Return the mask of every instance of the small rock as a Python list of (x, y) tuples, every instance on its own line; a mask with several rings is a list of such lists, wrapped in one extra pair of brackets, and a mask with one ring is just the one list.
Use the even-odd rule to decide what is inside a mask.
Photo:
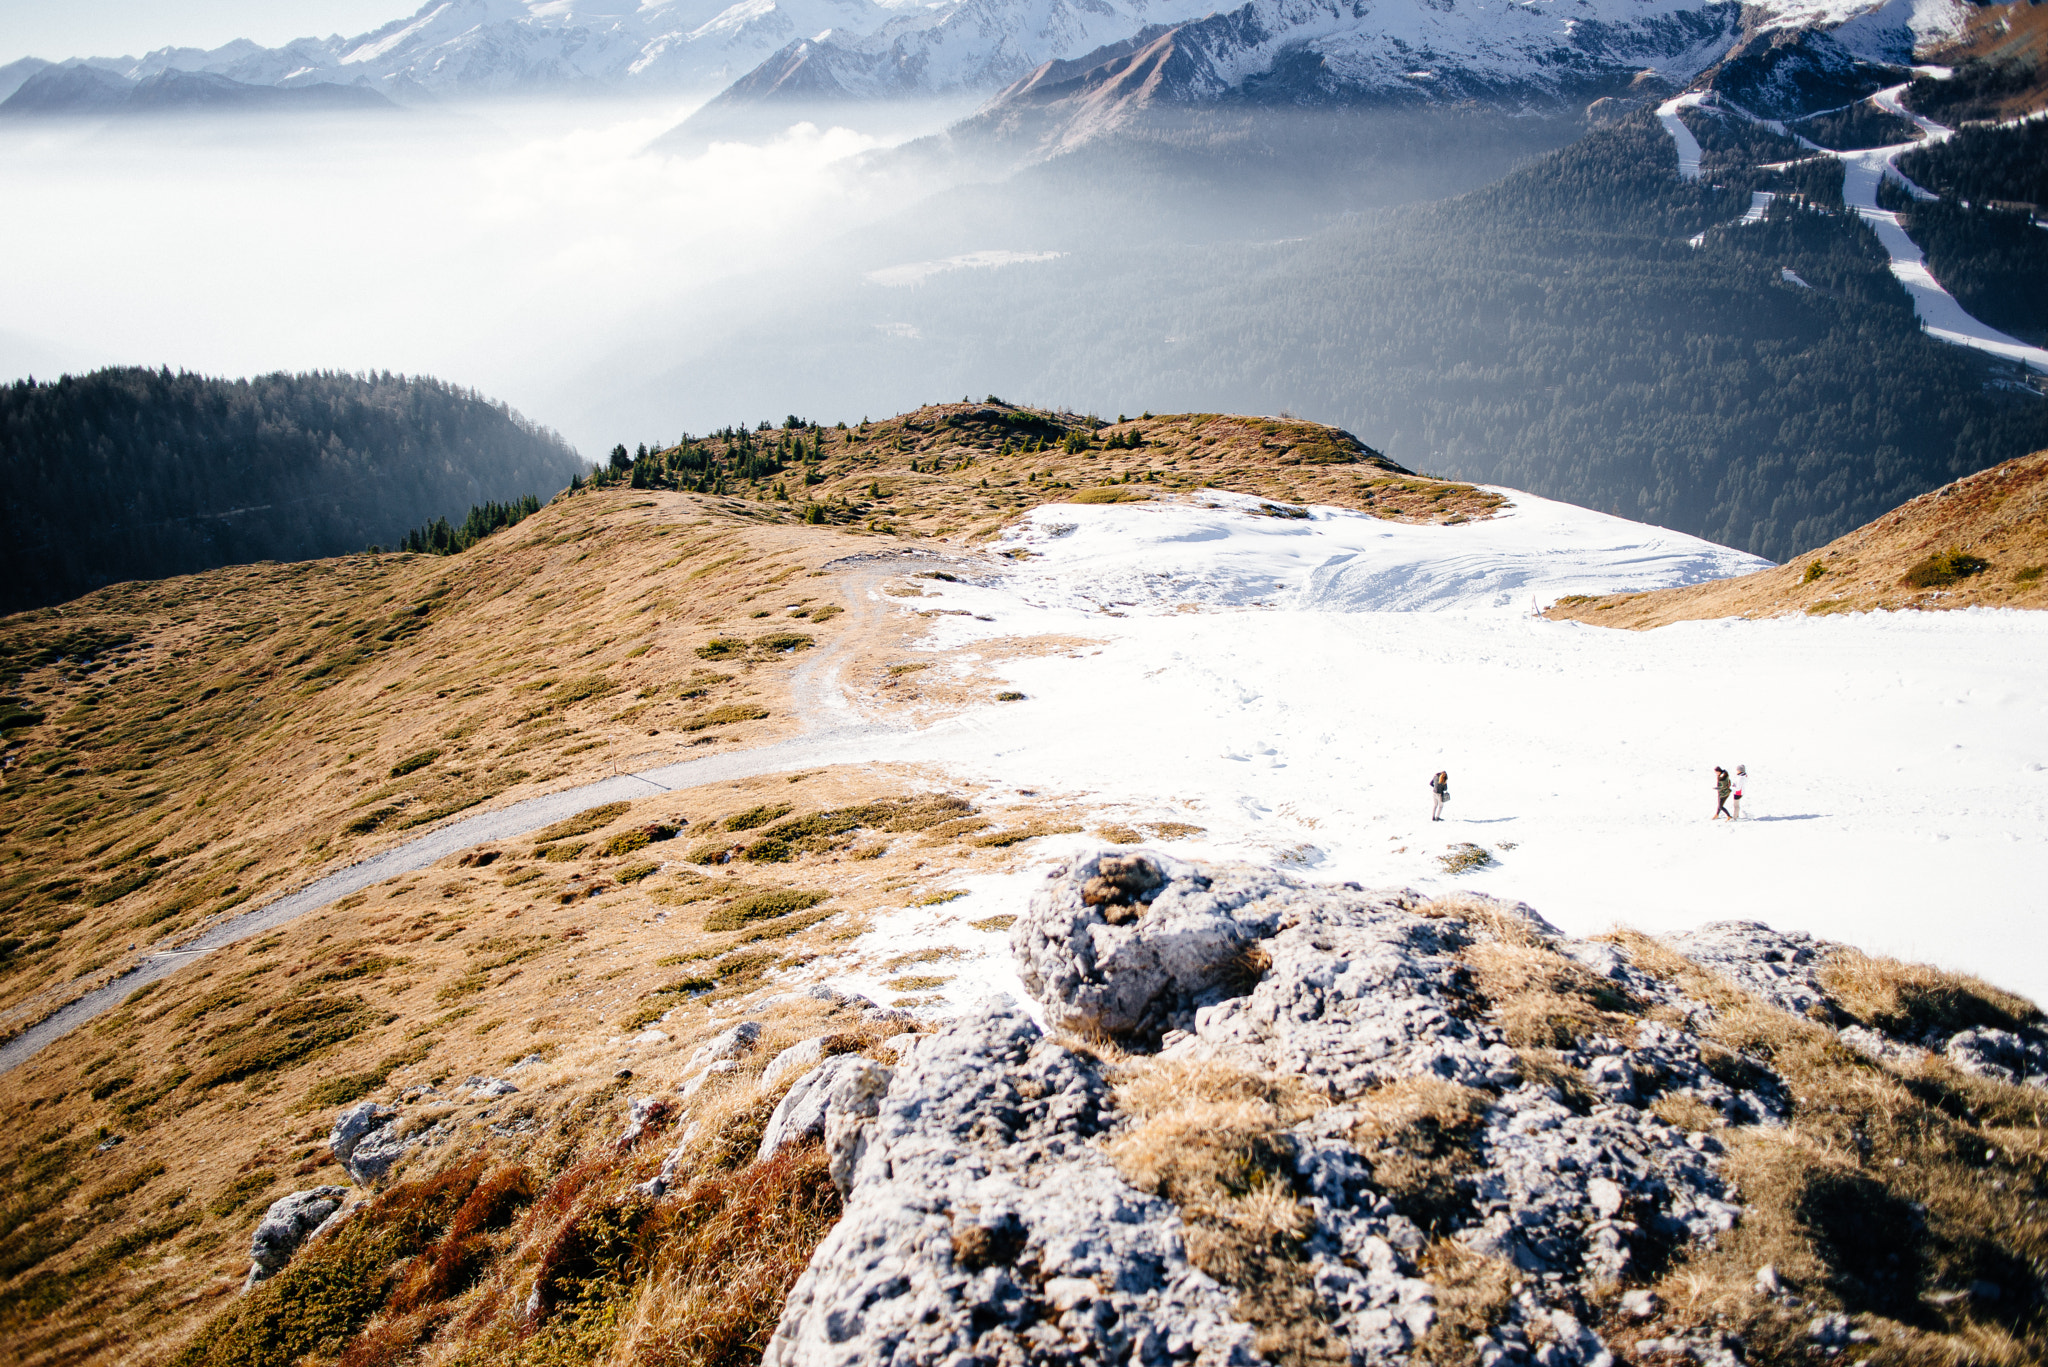
[(1625, 1200), (1625, 1194), (1618, 1184), (1608, 1178), (1596, 1177), (1587, 1182), (1588, 1199), (1601, 1216), (1611, 1218), (1621, 1210)]
[(1092, 1280), (1076, 1277), (1056, 1277), (1047, 1281), (1044, 1287), (1044, 1294), (1047, 1301), (1055, 1310), (1063, 1313), (1096, 1298), (1098, 1288)]
[(842, 1081), (855, 1081), (858, 1087), (873, 1085), (873, 1079), (864, 1075), (882, 1073), (881, 1086), (885, 1086), (889, 1070), (867, 1058), (852, 1054), (833, 1057), (799, 1078), (771, 1115), (758, 1148), (757, 1161), (766, 1161), (782, 1148), (806, 1138), (824, 1138), (827, 1112), (835, 1090)]
[(253, 1233), (250, 1251), (252, 1263), (244, 1288), (244, 1292), (279, 1272), (303, 1243), (327, 1223), (341, 1207), (347, 1189), (336, 1186), (323, 1186), (290, 1194), (271, 1204)]
[(93, 1153), (98, 1154), (103, 1154), (111, 1151), (126, 1141), (125, 1137), (120, 1135), (111, 1135), (94, 1147)]
[(635, 1036), (629, 1042), (638, 1046), (646, 1046), (670, 1043), (670, 1037), (665, 1032), (650, 1028)]
[(779, 1053), (764, 1069), (760, 1081), (762, 1088), (770, 1088), (794, 1070), (805, 1069), (822, 1060), (824, 1040), (821, 1036), (793, 1045)]
[(519, 1089), (513, 1084), (503, 1079), (484, 1076), (471, 1076), (461, 1085), (471, 1091), (476, 1098), (492, 1099), (517, 1093)]
[(1756, 1271), (1754, 1279), (1754, 1286), (1758, 1293), (1769, 1296), (1776, 1296), (1783, 1292), (1783, 1284), (1774, 1266), (1767, 1264)]
[(700, 1046), (692, 1055), (687, 1066), (691, 1068), (701, 1067), (714, 1061), (736, 1059), (750, 1052), (756, 1047), (763, 1028), (756, 1022), (749, 1020), (734, 1025)]
[(1814, 1317), (1809, 1326), (1807, 1337), (1823, 1347), (1839, 1347), (1848, 1343), (1851, 1330), (1849, 1318), (1845, 1314), (1832, 1313)]
[(387, 1125), (397, 1114), (395, 1109), (364, 1101), (344, 1110), (337, 1116), (328, 1138), (329, 1148), (336, 1160), (347, 1166), (356, 1147), (366, 1135)]
[(1620, 1302), (1623, 1311), (1631, 1317), (1637, 1319), (1647, 1319), (1653, 1317), (1661, 1308), (1661, 1302), (1653, 1291), (1646, 1289), (1636, 1289), (1625, 1292), (1622, 1296)]
[(543, 1060), (541, 1055), (534, 1053), (522, 1058), (508, 1069), (508, 1073), (516, 1073), (533, 1066), (541, 1064)]

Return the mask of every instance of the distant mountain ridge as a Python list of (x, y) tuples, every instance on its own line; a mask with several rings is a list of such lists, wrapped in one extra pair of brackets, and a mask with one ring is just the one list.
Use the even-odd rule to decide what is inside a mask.
[(1972, 8), (1965, 0), (1578, 0), (1484, 5), (1474, 0), (1254, 0), (1224, 11), (1202, 0), (854, 0), (431, 0), (415, 13), (357, 37), (304, 38), (270, 49), (242, 39), (213, 49), (163, 48), (139, 58), (88, 58), (77, 64), (137, 81), (174, 69), (264, 86), (360, 85), (399, 100), (550, 90), (731, 88), (727, 100), (864, 99), (1000, 90), (1050, 63), (1095, 58), (1156, 29), (1183, 26), (1172, 46), (1187, 74), (1186, 95), (1238, 90), (1263, 80), (1284, 98), (1551, 98), (1648, 68), (1681, 85), (1762, 34), (1819, 32), (1850, 61), (1904, 63), (1922, 46), (1961, 36)]

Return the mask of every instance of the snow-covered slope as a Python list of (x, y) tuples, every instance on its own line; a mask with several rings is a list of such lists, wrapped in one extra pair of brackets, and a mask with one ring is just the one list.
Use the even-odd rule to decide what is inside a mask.
[(1223, 11), (1205, 0), (743, 0), (430, 0), (415, 13), (357, 37), (306, 38), (272, 49), (241, 40), (216, 49), (166, 48), (138, 58), (92, 59), (93, 65), (136, 79), (169, 69), (209, 72), (256, 84), (364, 83), (389, 93), (461, 94), (585, 86), (708, 88), (754, 73), (748, 86), (755, 95), (797, 92), (857, 97), (997, 89), (1048, 62), (1079, 58), (1154, 28), (1180, 26), (1204, 85), (1227, 89), (1283, 68), (1295, 79), (1340, 90), (1453, 94), (1566, 89), (1647, 68), (1673, 79), (1689, 79), (1725, 54), (1745, 32), (1834, 29), (1843, 49), (1862, 59), (1903, 61), (1915, 46), (1957, 32), (1965, 9), (1960, 0), (1775, 0), (1751, 6), (1704, 0), (1257, 0)]
[[(979, 583), (917, 581), (940, 598), (878, 599), (927, 616), (934, 668), (1027, 696), (959, 713), (860, 756), (934, 763), (964, 778), (1061, 797), (1107, 821), (1187, 823), (1202, 830), (1171, 842), (1178, 854), (1285, 862), (1317, 880), (1491, 891), (1553, 909), (1579, 935), (1621, 923), (1660, 932), (1727, 918), (1756, 919), (1975, 972), (2027, 993), (2048, 994), (2048, 965), (2029, 920), (2040, 861), (2048, 855), (2048, 722), (2035, 682), (2048, 645), (2048, 614), (1992, 610), (1690, 622), (1640, 633), (1531, 618), (1529, 598), (1682, 583), (1760, 563), (1694, 539), (1517, 494), (1509, 516), (1457, 527), (1401, 527), (1326, 508), (1307, 519), (1275, 519), (1250, 502), (1043, 507), (989, 555)], [(961, 993), (1001, 983), (1005, 946), (973, 923), (1022, 911), (1032, 879), (967, 879), (968, 897), (876, 927), (913, 945), (957, 945)], [(1741, 823), (1713, 822), (1712, 765), (1750, 770)], [(1474, 873), (1448, 874), (1439, 859), (1457, 841), (1482, 847), (1494, 862)], [(1431, 823), (1425, 781), (1440, 768), (1452, 777), (1445, 822)], [(1100, 842), (1082, 834), (1044, 842), (1047, 861)]]

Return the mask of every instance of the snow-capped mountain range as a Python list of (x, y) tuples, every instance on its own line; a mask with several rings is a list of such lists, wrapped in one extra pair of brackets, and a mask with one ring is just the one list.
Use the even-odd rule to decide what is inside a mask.
[[(305, 38), (270, 49), (242, 39), (215, 49), (164, 48), (138, 58), (89, 58), (77, 63), (137, 81), (167, 71), (201, 72), (260, 86), (363, 85), (399, 100), (584, 88), (710, 90), (736, 82), (733, 99), (787, 96), (854, 98), (999, 90), (1042, 67), (1180, 28), (1196, 89), (1221, 92), (1281, 68), (1315, 67), (1322, 86), (1352, 92), (1568, 91), (1588, 78), (1651, 68), (1667, 79), (1689, 80), (1743, 41), (1775, 30), (1822, 30), (1854, 58), (1895, 63), (1961, 29), (1966, 0), (1769, 0), (1749, 5), (1716, 0), (1253, 0), (1223, 12), (1206, 0), (723, 0), (432, 0), (414, 14), (357, 37)], [(27, 60), (0, 70), (0, 99), (49, 64)]]

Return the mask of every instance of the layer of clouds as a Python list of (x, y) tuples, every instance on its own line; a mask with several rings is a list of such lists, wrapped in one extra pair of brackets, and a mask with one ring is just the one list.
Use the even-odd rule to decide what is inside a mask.
[[(848, 157), (942, 124), (958, 110), (938, 106), (864, 114), (865, 129), (796, 124), (762, 146), (715, 145), (695, 156), (650, 155), (647, 144), (688, 110), (668, 102), (606, 103), (585, 101), (265, 124), (255, 120), (11, 127), (0, 132), (0, 182), (9, 186), (10, 212), (0, 218), (0, 252), (13, 266), (0, 277), (0, 375), (118, 364), (166, 365), (229, 375), (317, 368), (429, 372), (502, 398), (592, 452), (633, 434), (613, 431), (568, 384), (587, 387), (589, 357), (636, 355), (636, 342), (715, 328), (746, 301), (720, 292), (786, 262), (800, 266), (816, 241), (899, 211), (917, 187), (850, 171)], [(709, 423), (705, 396), (677, 395), (674, 421)]]

